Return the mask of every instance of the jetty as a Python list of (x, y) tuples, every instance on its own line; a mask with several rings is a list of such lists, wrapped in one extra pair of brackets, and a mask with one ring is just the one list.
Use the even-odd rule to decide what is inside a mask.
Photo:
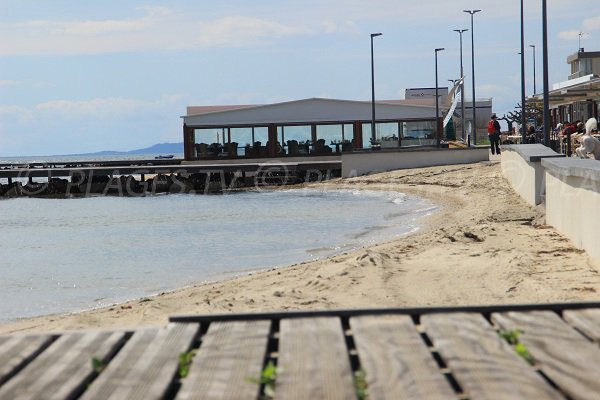
[(325, 179), (341, 176), (341, 160), (338, 156), (324, 158), (312, 157), (310, 158), (211, 160), (188, 163), (179, 159), (159, 159), (145, 160), (69, 162), (18, 164), (0, 164), (0, 196), (17, 197), (24, 196), (110, 194), (139, 195), (149, 192), (188, 192), (204, 193), (253, 186), (278, 185), (291, 184)]

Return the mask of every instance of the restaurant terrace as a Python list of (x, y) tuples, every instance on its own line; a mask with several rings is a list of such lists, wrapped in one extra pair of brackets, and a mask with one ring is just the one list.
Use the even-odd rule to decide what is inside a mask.
[(183, 117), (184, 155), (186, 161), (243, 157), (247, 158), (325, 155), (331, 155), (357, 150), (371, 148), (374, 144), (379, 148), (417, 146), (429, 146), (437, 144), (436, 129), (436, 110), (429, 100), (389, 100), (376, 102), (375, 142), (372, 141), (372, 103), (368, 101), (358, 101), (320, 98), (305, 99), (278, 103), (258, 105), (190, 106)]

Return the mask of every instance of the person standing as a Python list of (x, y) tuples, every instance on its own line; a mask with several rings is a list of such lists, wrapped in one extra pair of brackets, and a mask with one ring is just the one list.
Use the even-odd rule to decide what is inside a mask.
[(501, 128), (497, 119), (496, 114), (492, 114), (491, 118), (488, 124), (488, 136), (490, 143), (490, 149), (492, 154), (501, 155), (500, 145), (499, 147), (500, 141)]

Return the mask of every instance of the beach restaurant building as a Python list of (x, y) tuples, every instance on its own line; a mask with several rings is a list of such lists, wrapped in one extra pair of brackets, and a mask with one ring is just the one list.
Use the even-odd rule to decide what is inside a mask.
[[(368, 101), (358, 101), (320, 98), (309, 98), (300, 100), (258, 105), (194, 106), (187, 107), (187, 114), (183, 117), (184, 154), (187, 161), (218, 158), (302, 156), (335, 154), (347, 151), (371, 148), (372, 103)], [(408, 100), (376, 101), (375, 106), (375, 137), (378, 147), (400, 147), (437, 144), (436, 123), (441, 125), (441, 118), (436, 118), (436, 109), (430, 101)], [(439, 111), (442, 116), (444, 109), (440, 106)]]
[[(549, 98), (551, 117), (554, 127), (557, 123), (568, 121), (573, 122), (578, 120), (585, 121), (592, 117), (598, 118), (599, 114), (600, 94), (600, 52), (586, 52), (581, 47), (578, 52), (567, 57), (567, 62), (570, 66), (570, 73), (566, 81), (553, 84), (553, 88), (549, 93)], [(530, 97), (528, 101), (534, 103), (543, 103), (543, 93)]]

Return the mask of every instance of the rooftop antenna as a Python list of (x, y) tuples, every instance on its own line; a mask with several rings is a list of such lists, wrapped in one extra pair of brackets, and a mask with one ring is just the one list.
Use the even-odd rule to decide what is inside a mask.
[(581, 39), (584, 34), (585, 36), (585, 33), (580, 31), (578, 35), (579, 37), (579, 48), (578, 46), (579, 52), (583, 52), (583, 50), (581, 46)]

